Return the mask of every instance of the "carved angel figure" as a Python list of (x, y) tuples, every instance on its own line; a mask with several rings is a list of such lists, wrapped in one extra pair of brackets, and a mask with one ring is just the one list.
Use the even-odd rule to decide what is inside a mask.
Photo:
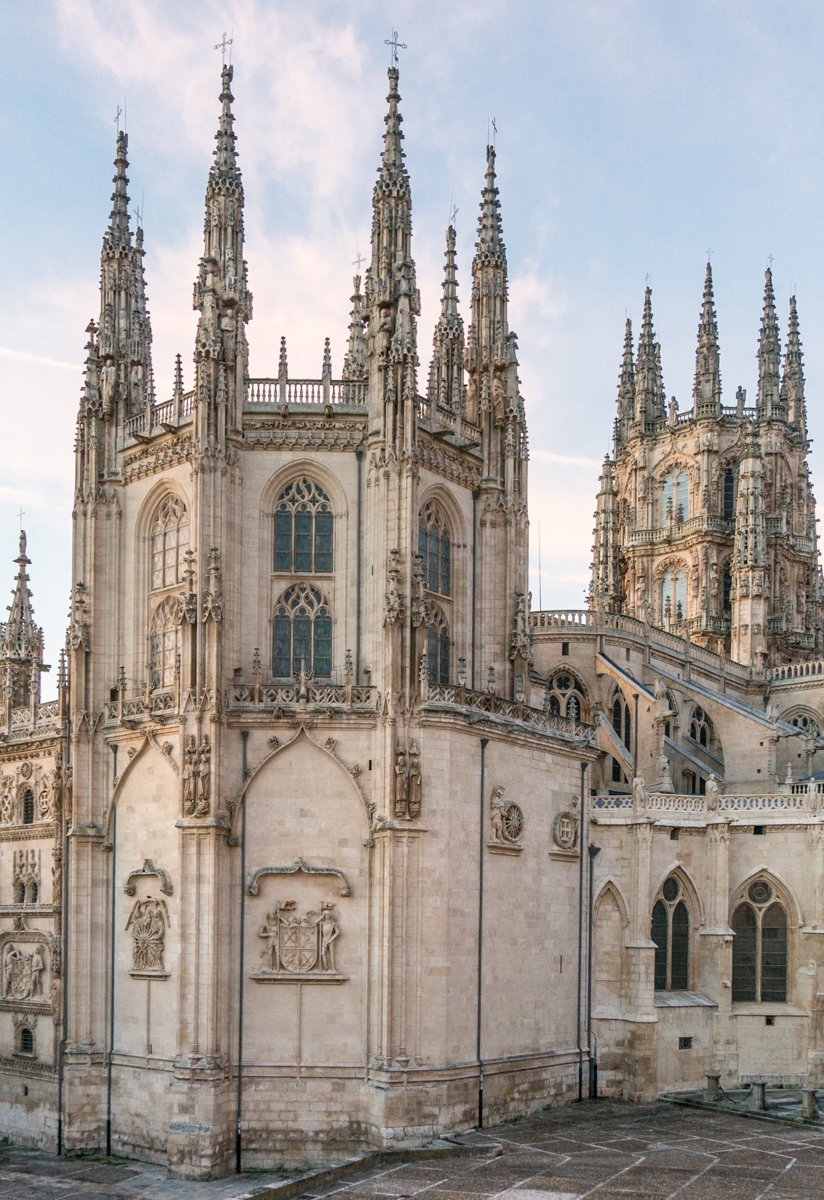
[(164, 968), (164, 951), (165, 933), (168, 922), (168, 911), (165, 901), (148, 897), (144, 900), (138, 900), (134, 906), (127, 922), (126, 929), (132, 929), (133, 970), (162, 972)]

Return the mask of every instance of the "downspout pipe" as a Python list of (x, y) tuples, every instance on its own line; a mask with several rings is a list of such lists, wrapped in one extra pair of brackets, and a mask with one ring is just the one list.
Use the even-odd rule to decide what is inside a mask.
[(246, 785), (248, 773), (248, 730), (242, 730), (242, 779), (243, 783), (241, 797), (241, 865), (239, 927), (239, 970), (238, 993), (238, 1050), (237, 1073), (236, 1122), (236, 1142), (235, 1153), (237, 1174), (241, 1174), (242, 1140), (241, 1128), (242, 1100), (243, 1028), (244, 1004), (244, 946), (245, 922), (246, 850)]
[(584, 857), (584, 818), (586, 762), (581, 762), (580, 802), (581, 808), (579, 834), (579, 884), (577, 998), (576, 1042), (578, 1049), (578, 1101), (583, 1101), (583, 1057), (582, 1032), (583, 951), (584, 934), (583, 927), (584, 879), (585, 864)]
[(481, 1054), (482, 1006), (483, 927), (484, 875), (484, 807), (485, 785), (485, 754), (489, 739), (481, 737), (480, 802), (479, 841), (479, 899), (478, 922), (477, 997), (476, 1036), (476, 1054), (479, 1069), (478, 1086), (478, 1128), (483, 1128), (483, 1095), (484, 1083), (483, 1062)]
[(476, 489), (472, 492), (473, 502), (473, 524), (472, 547), (472, 605), (471, 628), (471, 686), (474, 691), (476, 687), (476, 575), (477, 551), (477, 504), (480, 492)]
[[(67, 1037), (68, 1003), (68, 967), (69, 961), (68, 922), (69, 870), (69, 851), (68, 822), (65, 801), (65, 775), (64, 778), (64, 802), (62, 807), (63, 853), (61, 928), (62, 934), (62, 956), (61, 967), (63, 983), (62, 998), (61, 1036), (58, 1048), (58, 1104), (57, 1153), (58, 1157), (64, 1153), (63, 1122), (64, 1082), (64, 1060)], [(71, 766), (70, 750), (71, 744), (67, 730), (65, 741), (66, 748), (65, 759), (67, 774)]]
[(362, 472), (363, 450), (359, 449), (355, 451), (357, 463), (357, 554), (356, 577), (356, 640), (355, 663), (355, 684), (360, 685), (361, 624), (362, 555)]
[(601, 848), (589, 842), (588, 847), (589, 864), (588, 927), (587, 970), (587, 1042), (589, 1057), (589, 1099), (597, 1098), (597, 1059), (593, 1052), (592, 1037), (592, 970), (593, 948), (593, 897), (594, 875), (594, 861)]
[[(110, 903), (110, 977), (109, 982), (110, 998), (108, 1060), (107, 1069), (107, 1106), (106, 1129), (106, 1155), (110, 1158), (112, 1151), (112, 1084), (113, 1050), (115, 1023), (115, 917), (116, 895), (116, 864), (117, 838), (116, 833), (117, 809), (115, 806), (112, 813), (111, 890)], [(113, 760), (113, 790), (117, 777), (117, 744), (112, 744)]]

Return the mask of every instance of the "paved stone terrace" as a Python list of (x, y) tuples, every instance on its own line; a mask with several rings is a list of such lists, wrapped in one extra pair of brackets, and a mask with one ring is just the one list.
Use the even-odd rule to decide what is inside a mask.
[[(463, 1142), (499, 1144), (504, 1152), (499, 1157), (459, 1157), (380, 1167), (305, 1191), (303, 1200), (401, 1200), (418, 1195), (429, 1200), (619, 1200), (798, 1200), (824, 1196), (824, 1127), (791, 1126), (661, 1104), (639, 1105), (602, 1101), (546, 1112), (462, 1138)], [(58, 1160), (41, 1153), (3, 1146), (0, 1156), (0, 1196), (5, 1200), (44, 1200), (107, 1197), (111, 1200), (239, 1200), (243, 1197), (275, 1197), (273, 1189), (285, 1176), (254, 1174), (201, 1185), (167, 1180), (164, 1170), (139, 1164)]]

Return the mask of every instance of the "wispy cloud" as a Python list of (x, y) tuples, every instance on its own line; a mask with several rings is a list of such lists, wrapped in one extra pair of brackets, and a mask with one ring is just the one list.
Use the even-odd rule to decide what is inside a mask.
[(537, 448), (530, 448), (530, 458), (571, 465), (593, 467), (599, 467), (602, 465), (600, 460), (579, 456), (561, 454)]
[(19, 351), (4, 347), (0, 347), (0, 356), (24, 362), (76, 372), (82, 371), (82, 367), (78, 364), (61, 361), (23, 351)]

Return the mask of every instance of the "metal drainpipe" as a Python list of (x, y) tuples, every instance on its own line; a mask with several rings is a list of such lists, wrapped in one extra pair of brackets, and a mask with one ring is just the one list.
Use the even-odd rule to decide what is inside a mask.
[(243, 789), (241, 795), (241, 857), (239, 963), (238, 1008), (238, 1053), (237, 1076), (236, 1131), (236, 1173), (241, 1173), (242, 1136), (241, 1131), (242, 1096), (243, 1023), (245, 904), (246, 818), (246, 792), (247, 772), (248, 730), (242, 730), (242, 771)]
[(581, 806), (579, 832), (579, 890), (577, 1000), (576, 1040), (578, 1049), (578, 1102), (583, 1100), (583, 1075), (582, 1016), (583, 934), (584, 861), (584, 815), (586, 762), (581, 762), (580, 802)]
[(484, 866), (484, 803), (485, 781), (485, 753), (489, 738), (481, 738), (480, 807), (479, 838), (479, 901), (478, 934), (477, 991), (476, 1054), (479, 1067), (478, 1102), (478, 1128), (483, 1128), (483, 1061), (481, 1057), (482, 986), (483, 900)]
[(472, 494), (473, 498), (473, 530), (472, 553), (472, 604), (471, 627), (471, 686), (474, 691), (476, 687), (475, 671), (476, 655), (476, 562), (477, 540), (477, 503), (480, 491), (474, 490)]
[(640, 772), (638, 758), (638, 711), (639, 693), (633, 693), (634, 705), (634, 716), (635, 720), (634, 725), (634, 775), (638, 776)]
[[(111, 1156), (112, 1090), (112, 1064), (115, 1018), (115, 915), (116, 891), (116, 806), (112, 812), (112, 842), (111, 875), (110, 920), (110, 1007), (107, 1085), (106, 1150), (107, 1157)], [(113, 792), (117, 775), (117, 744), (113, 744)]]
[[(64, 777), (62, 822), (63, 830), (62, 938), (62, 959), (61, 966), (63, 983), (62, 994), (62, 1018), (61, 1037), (58, 1049), (58, 1108), (57, 1155), (61, 1156), (63, 1152), (63, 1093), (64, 1071), (64, 1052), (67, 1035), (68, 997), (68, 905), (69, 883), (69, 851), (68, 824), (65, 803), (65, 775)], [(67, 730), (65, 760), (67, 773), (71, 765), (70, 752), (70, 741)]]
[(355, 666), (355, 684), (360, 685), (361, 614), (362, 560), (362, 471), (363, 449), (355, 451), (357, 462), (357, 556), (356, 579), (356, 643)]
[(592, 1042), (592, 965), (593, 943), (593, 874), (594, 860), (601, 848), (590, 843), (588, 845), (589, 865), (588, 944), (587, 958), (587, 1040), (589, 1059), (589, 1099), (597, 1098), (597, 1062), (593, 1055)]

